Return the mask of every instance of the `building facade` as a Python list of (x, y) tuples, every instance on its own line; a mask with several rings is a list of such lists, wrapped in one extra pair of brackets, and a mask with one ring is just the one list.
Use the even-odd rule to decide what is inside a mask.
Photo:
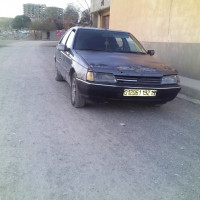
[(91, 0), (91, 12), (92, 22), (93, 22), (92, 26), (102, 28), (109, 28), (110, 14), (110, 0)]
[(30, 17), (31, 20), (36, 20), (44, 17), (45, 15), (46, 5), (44, 4), (33, 4), (29, 3), (27, 4), (23, 4), (23, 9), (24, 15), (25, 15), (29, 17)]
[[(110, 0), (110, 10), (108, 7), (110, 17), (109, 28), (119, 30), (123, 30), (131, 32), (134, 35), (140, 40), (146, 49), (154, 49), (156, 52), (155, 56), (160, 60), (173, 66), (178, 70), (181, 75), (199, 80), (200, 78), (200, 29), (199, 25), (200, 13), (200, 0), (122, 0)], [(92, 0), (91, 2), (92, 10), (99, 16), (103, 10), (100, 5), (101, 0)], [(102, 27), (100, 22), (97, 27)]]
[(33, 4), (27, 3), (29, 4), (23, 4), (23, 7), (24, 15), (29, 16), (32, 21), (40, 19), (45, 19), (49, 17), (54, 19), (59, 18), (61, 18), (63, 15), (64, 10), (63, 8), (53, 7), (46, 7), (46, 5), (44, 4)]

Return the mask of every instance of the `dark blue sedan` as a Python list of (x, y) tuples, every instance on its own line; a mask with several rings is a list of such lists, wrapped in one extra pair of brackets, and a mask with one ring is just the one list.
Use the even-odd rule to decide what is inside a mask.
[(71, 102), (74, 107), (82, 107), (86, 105), (87, 100), (98, 101), (110, 101), (114, 100), (125, 101), (142, 101), (162, 104), (174, 99), (177, 95), (181, 88), (179, 84), (179, 78), (176, 70), (169, 66), (157, 61), (152, 57), (154, 54), (154, 50), (148, 50), (147, 52), (134, 36), (127, 32), (101, 29), (80, 27), (73, 27), (66, 32), (57, 46), (55, 55), (56, 77), (56, 81), (61, 81), (66, 80), (69, 84), (71, 88)]

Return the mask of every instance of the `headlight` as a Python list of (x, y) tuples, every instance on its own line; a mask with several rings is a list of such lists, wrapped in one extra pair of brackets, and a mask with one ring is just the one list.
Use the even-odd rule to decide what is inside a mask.
[(89, 71), (88, 73), (87, 71), (87, 80), (90, 81), (94, 81), (100, 83), (116, 83), (116, 80), (113, 74), (105, 73), (98, 73)]
[(162, 79), (161, 85), (162, 84), (178, 84), (180, 81), (179, 77), (177, 76), (179, 75), (172, 75), (168, 76), (164, 76)]
[(89, 72), (88, 70), (86, 79), (89, 81), (94, 81), (94, 73), (90, 71)]

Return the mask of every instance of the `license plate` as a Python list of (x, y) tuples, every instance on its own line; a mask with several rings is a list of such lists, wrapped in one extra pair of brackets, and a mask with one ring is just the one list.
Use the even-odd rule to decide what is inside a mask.
[(156, 96), (157, 90), (140, 89), (124, 89), (123, 97), (124, 96), (136, 96), (145, 97), (152, 96)]

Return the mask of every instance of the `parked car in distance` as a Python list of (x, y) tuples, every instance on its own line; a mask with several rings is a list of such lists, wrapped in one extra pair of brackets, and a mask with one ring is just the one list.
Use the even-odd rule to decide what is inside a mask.
[(94, 28), (78, 27), (74, 27), (69, 29), (58, 43), (55, 54), (56, 80), (61, 81), (66, 80), (69, 84), (71, 88), (71, 102), (74, 107), (84, 107), (87, 100), (98, 101), (110, 101), (114, 100), (127, 101), (142, 101), (162, 104), (174, 99), (177, 95), (181, 88), (179, 84), (179, 78), (176, 70), (169, 66), (157, 61), (152, 57), (154, 54), (154, 50), (150, 50), (146, 51), (144, 48), (134, 36), (127, 32)]

